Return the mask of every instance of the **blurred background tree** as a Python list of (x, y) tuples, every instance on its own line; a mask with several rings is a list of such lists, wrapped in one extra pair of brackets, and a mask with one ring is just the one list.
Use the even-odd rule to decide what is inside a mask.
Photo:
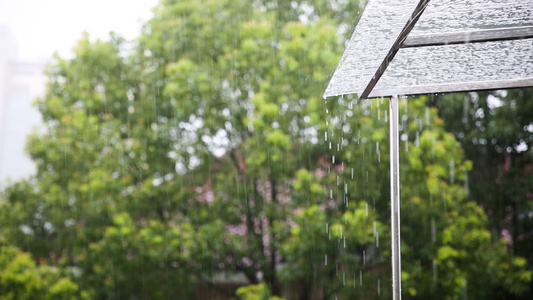
[(0, 245), (0, 277), (0, 299), (4, 300), (17, 299), (25, 300), (34, 299), (43, 299), (48, 300), (57, 299), (61, 300), (82, 299), (89, 299), (88, 293), (79, 289), (78, 285), (73, 282), (66, 273), (73, 271), (43, 264), (37, 265), (32, 259), (30, 254), (22, 252), (18, 249), (2, 241)]
[(487, 213), (489, 229), (495, 238), (503, 238), (507, 246), (514, 255), (527, 258), (529, 271), (533, 269), (533, 172), (533, 89), (528, 89), (454, 94), (432, 97), (431, 103), (439, 108), (439, 114), (445, 121), (445, 129), (452, 133), (461, 144), (467, 158), (473, 162), (473, 170), (469, 173), (467, 186), (469, 193), (468, 197), (479, 204)]
[[(387, 102), (383, 100), (358, 101), (352, 97), (321, 100), (324, 87), (343, 50), (347, 28), (360, 12), (359, 2), (311, 1), (163, 1), (154, 11), (154, 15), (132, 47), (113, 34), (110, 42), (90, 42), (88, 36), (81, 37), (72, 59), (56, 58), (47, 69), (49, 81), (46, 96), (37, 103), (46, 124), (46, 132), (31, 137), (27, 148), (37, 166), (37, 175), (14, 184), (3, 191), (0, 209), (0, 234), (11, 244), (31, 254), (38, 263), (67, 271), (64, 275), (91, 299), (198, 299), (207, 297), (205, 289), (218, 289), (216, 277), (242, 275), (252, 287), (220, 293), (219, 298), (260, 299), (281, 296), (291, 299), (377, 298), (390, 296), (388, 144)], [(446, 107), (430, 108), (432, 102), (422, 97), (409, 99), (402, 118), (402, 241), (404, 296), (411, 299), (479, 299), (527, 296), (531, 273), (526, 260), (508, 250), (497, 231), (491, 231), (484, 211), (473, 198), (473, 179), (478, 162), (465, 160), (460, 144), (437, 114), (447, 115)]]

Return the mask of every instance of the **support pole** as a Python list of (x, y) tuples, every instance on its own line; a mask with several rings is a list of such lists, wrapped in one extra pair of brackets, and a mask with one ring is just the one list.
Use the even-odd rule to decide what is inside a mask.
[(390, 138), (390, 176), (391, 198), (391, 228), (392, 276), (393, 300), (401, 300), (401, 274), (400, 227), (400, 211), (399, 158), (399, 132), (398, 127), (399, 121), (398, 100), (398, 96), (392, 96), (389, 100), (389, 116), (390, 130), (389, 134)]

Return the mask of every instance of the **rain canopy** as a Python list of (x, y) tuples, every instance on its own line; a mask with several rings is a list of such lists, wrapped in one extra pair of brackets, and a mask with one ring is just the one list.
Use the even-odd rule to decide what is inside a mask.
[(441, 0), (437, 1), (421, 0), (369, 0), (351, 38), (348, 42), (342, 58), (325, 92), (324, 97), (356, 93), (361, 98), (366, 98), (396, 95), (407, 95), (510, 88), (533, 86), (533, 6), (531, 0)]
[(389, 97), (390, 133), (391, 233), (393, 300), (401, 300), (400, 201), (399, 160), (398, 95), (409, 95), (510, 88), (533, 86), (533, 6), (530, 0), (369, 0), (351, 38), (347, 43), (346, 50), (325, 91), (324, 97), (356, 93), (360, 98)]

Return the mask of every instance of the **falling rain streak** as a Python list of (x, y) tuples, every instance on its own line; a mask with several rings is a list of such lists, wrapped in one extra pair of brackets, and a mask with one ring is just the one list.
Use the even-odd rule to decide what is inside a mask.
[[(385, 126), (387, 114), (380, 115), (387, 111), (381, 108), (380, 103), (375, 101), (365, 101), (359, 102), (354, 100), (346, 101), (349, 110), (343, 115), (334, 115), (330, 109), (325, 109), (327, 125), (324, 131), (324, 143), (330, 154), (329, 156), (330, 162), (327, 166), (327, 173), (333, 175), (331, 185), (326, 187), (328, 206), (340, 200), (346, 212), (355, 213), (360, 209), (364, 219), (355, 224), (347, 213), (343, 214), (342, 222), (344, 226), (334, 223), (326, 222), (325, 229), (328, 243), (335, 243), (337, 251), (350, 251), (353, 243), (357, 244), (358, 240), (351, 240), (351, 231), (363, 230), (364, 226), (372, 226), (373, 245), (362, 245), (364, 248), (360, 257), (361, 266), (369, 266), (369, 260), (367, 248), (371, 249), (372, 259), (376, 256), (380, 244), (378, 228), (378, 224), (371, 213), (367, 199), (372, 198), (376, 210), (375, 197), (367, 188), (375, 185), (374, 179), (375, 173), (368, 163), (370, 159), (377, 164), (381, 164), (381, 142), (372, 138), (373, 130), (363, 129), (352, 117), (354, 113), (361, 113), (376, 120), (380, 126)], [(346, 268), (351, 268), (356, 266), (338, 262), (338, 253), (330, 256), (328, 253), (324, 253), (324, 267), (335, 268), (335, 272), (338, 276), (342, 276), (342, 286), (346, 285)], [(359, 292), (370, 290), (370, 286), (363, 286), (364, 269), (353, 270), (354, 289), (359, 281)], [(364, 154), (361, 156), (356, 156), (346, 161), (345, 157), (353, 155), (353, 151)], [(352, 195), (359, 195), (360, 199), (352, 199)], [(357, 187), (356, 182), (361, 182), (360, 190)], [(357, 203), (364, 203), (364, 207), (357, 206)], [(379, 279), (372, 275), (372, 282)], [(342, 98), (338, 101), (342, 102), (347, 99)], [(351, 147), (342, 147), (349, 144)], [(355, 203), (353, 207), (350, 202)]]
[[(402, 247), (408, 251), (402, 265), (409, 281), (403, 295), (419, 298), (484, 299), (494, 294), (531, 300), (531, 214), (529, 179), (533, 141), (530, 89), (492, 90), (490, 84), (505, 76), (512, 85), (531, 85), (533, 7), (528, 0), (431, 1), (405, 0), (338, 1), (309, 0), (303, 1), (206, 1), (160, 1), (137, 38), (130, 41), (115, 37), (96, 41), (84, 34), (69, 57), (51, 59), (46, 74), (46, 88), (37, 103), (44, 122), (25, 146), (35, 163), (34, 175), (1, 184), (0, 278), (20, 278), (17, 262), (26, 261), (31, 282), (20, 282), (20, 293), (35, 293), (26, 298), (73, 298), (89, 294), (99, 298), (194, 299), (232, 299), (241, 297), (240, 292), (216, 296), (211, 293), (228, 283), (222, 274), (265, 284), (243, 287), (247, 297), (295, 295), (296, 300), (318, 295), (327, 300), (390, 298), (400, 288), (401, 274), (383, 266), (403, 248), (391, 249), (388, 237), (399, 237), (390, 231), (391, 195), (399, 195), (388, 181), (401, 173), (389, 170), (391, 132), (399, 132), (399, 161), (402, 167)], [(427, 1), (433, 13), (412, 29), (418, 33), (405, 39), (403, 46), (414, 40), (477, 28), (475, 33), (450, 45), (401, 49), (389, 67), (404, 66), (399, 70), (387, 69), (377, 90), (392, 82), (417, 83), (417, 90), (440, 78), (453, 78), (446, 66), (463, 73), (455, 85), (470, 90), (469, 79), (486, 85), (484, 92), (405, 97), (393, 109), (388, 98), (360, 99), (355, 94), (320, 100), (334, 58), (342, 56), (343, 39), (353, 32), (345, 25), (358, 19), (365, 4), (386, 3), (363, 15), (382, 22), (355, 33), (365, 47), (358, 57), (365, 69), (353, 76), (338, 76), (331, 82), (350, 85), (349, 90), (376, 78), (373, 55), (389, 52), (383, 33), (397, 38), (414, 6)], [(22, 86), (33, 73), (31, 66), (0, 54), (0, 77), (16, 85), (0, 83), (1, 123), (17, 118), (10, 102), (27, 95)], [(464, 43), (477, 35), (515, 33), (514, 40)], [(352, 65), (351, 57), (343, 58), (338, 70)], [(451, 9), (444, 19), (438, 17), (438, 7)], [(59, 285), (62, 295), (44, 295)], [(0, 145), (11, 147), (2, 132)], [(0, 45), (12, 48), (0, 33)], [(7, 166), (0, 156), (0, 176)], [(429, 58), (430, 63), (409, 64)], [(520, 37), (515, 32), (530, 32)]]
[[(379, 234), (387, 236), (384, 214), (388, 209), (383, 193), (390, 192), (393, 199), (399, 200), (399, 180), (391, 181), (390, 189), (377, 183), (387, 176), (398, 179), (400, 174), (399, 163), (405, 166), (402, 179), (405, 197), (402, 203), (409, 210), (401, 219), (406, 221), (401, 243), (409, 250), (408, 258), (416, 257), (416, 266), (412, 260), (406, 262), (407, 275), (412, 275), (409, 285), (422, 286), (404, 291), (418, 298), (430, 298), (434, 295), (449, 299), (487, 298), (494, 290), (504, 291), (500, 280), (495, 280), (487, 265), (475, 266), (481, 256), (491, 262), (490, 254), (471, 249), (494, 249), (492, 241), (500, 239), (508, 230), (493, 230), (504, 223), (518, 231), (522, 228), (511, 224), (520, 209), (514, 203), (505, 211), (500, 211), (505, 197), (499, 191), (515, 189), (516, 181), (504, 173), (518, 171), (514, 165), (520, 160), (518, 152), (531, 149), (530, 137), (533, 126), (525, 130), (520, 124), (514, 133), (497, 132), (511, 130), (513, 121), (503, 120), (512, 116), (522, 116), (525, 124), (530, 124), (531, 116), (520, 111), (531, 111), (523, 100), (531, 98), (531, 92), (527, 90), (473, 93), (454, 95), (434, 95), (409, 98), (404, 97), (387, 120), (388, 113), (382, 116), (384, 98), (373, 100), (347, 101), (349, 109), (366, 122), (353, 126), (352, 148), (344, 147), (345, 153), (335, 153), (338, 161), (355, 157), (355, 172), (351, 172), (349, 193), (355, 208), (362, 208), (359, 201), (373, 201), (370, 213), (366, 203), (364, 219), (357, 220), (375, 240), (375, 245), (358, 245), (363, 251), (363, 267), (367, 250), (367, 266), (372, 265), (383, 251), (379, 246)], [(518, 0), (504, 1), (492, 0), (454, 1), (449, 5), (441, 5), (436, 1), (370, 1), (326, 90), (328, 96), (357, 92), (383, 94), (399, 90), (407, 91), (414, 86), (413, 92), (435, 91), (454, 92), (455, 88), (483, 89), (531, 86), (531, 68), (526, 68), (530, 63), (531, 29), (523, 26), (530, 23), (533, 9), (528, 1)], [(392, 232), (394, 269), (392, 297), (401, 299), (401, 271), (399, 261), (399, 201), (394, 201)], [(382, 172), (380, 147), (387, 148), (380, 125), (394, 122), (394, 133), (400, 132), (400, 139), (395, 138), (395, 147), (391, 153), (396, 162), (389, 174)], [(364, 292), (372, 291), (372, 297), (389, 295), (389, 278), (369, 272), (365, 274)], [(485, 232), (485, 242), (469, 241), (475, 248), (454, 243), (449, 249), (438, 244), (469, 235), (473, 232)], [(440, 267), (440, 257), (446, 252), (466, 253), (461, 265), (454, 265), (451, 258)], [(414, 34), (402, 40), (401, 49), (394, 58), (397, 44), (389, 48), (401, 30), (409, 34), (410, 26), (419, 21), (413, 29)], [(518, 244), (516, 234), (507, 241), (509, 249), (502, 249), (501, 255), (512, 260), (512, 254)], [(427, 47), (425, 42), (443, 40), (442, 32), (447, 32), (456, 41)], [(388, 51), (394, 61), (380, 66), (376, 74), (373, 63), (379, 64)], [(530, 32), (514, 36), (510, 29)], [(464, 174), (480, 167), (476, 176)], [(498, 33), (498, 41), (489, 40), (492, 33)], [(474, 290), (470, 281), (475, 278), (478, 289)], [(514, 140), (506, 134), (515, 134), (522, 137)], [(424, 18), (425, 3), (430, 17)], [(363, 272), (368, 269), (359, 270), (361, 287)], [(384, 14), (388, 22), (378, 22)], [(462, 150), (474, 164), (464, 159)], [(494, 273), (502, 272), (501, 268), (495, 266)], [(499, 158), (491, 160), (488, 152)], [(521, 189), (522, 198), (529, 191)], [(469, 190), (475, 180), (478, 186)], [(466, 34), (453, 35), (460, 30)], [(399, 124), (396, 113), (401, 113)], [(526, 256), (527, 248), (521, 248)], [(507, 107), (498, 109), (507, 102)], [(506, 98), (508, 92), (514, 96)], [(469, 40), (478, 34), (474, 41)]]

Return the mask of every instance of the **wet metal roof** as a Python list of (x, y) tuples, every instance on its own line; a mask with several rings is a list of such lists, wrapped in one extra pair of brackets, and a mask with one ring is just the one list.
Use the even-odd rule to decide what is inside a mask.
[(366, 98), (397, 95), (407, 95), (510, 88), (533, 86), (533, 5), (532, 0), (369, 0), (324, 95), (325, 97), (356, 93), (361, 98)]

